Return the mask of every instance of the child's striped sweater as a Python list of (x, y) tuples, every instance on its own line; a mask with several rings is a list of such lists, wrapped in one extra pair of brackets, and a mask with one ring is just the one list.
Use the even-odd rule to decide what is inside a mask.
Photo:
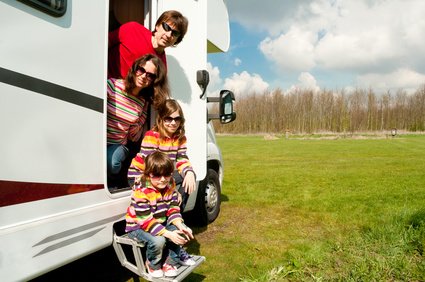
[(162, 235), (165, 231), (165, 224), (171, 224), (177, 220), (182, 220), (182, 218), (178, 204), (178, 198), (174, 182), (173, 180), (166, 188), (159, 190), (153, 187), (149, 180), (147, 180), (144, 186), (136, 186), (132, 193), (131, 200), (131, 205), (127, 208), (126, 219), (126, 232), (130, 232), (139, 229), (141, 229), (155, 236)]
[(134, 179), (141, 175), (144, 170), (145, 165), (144, 162), (144, 158), (155, 151), (159, 151), (167, 154), (170, 159), (175, 162), (175, 167), (183, 178), (188, 171), (193, 171), (191, 164), (187, 155), (187, 150), (186, 143), (187, 145), (186, 137), (184, 137), (179, 141), (177, 137), (168, 138), (168, 137), (161, 138), (159, 133), (152, 130), (148, 130), (145, 135), (142, 142), (140, 151), (132, 161), (129, 171), (128, 176), (130, 179)]

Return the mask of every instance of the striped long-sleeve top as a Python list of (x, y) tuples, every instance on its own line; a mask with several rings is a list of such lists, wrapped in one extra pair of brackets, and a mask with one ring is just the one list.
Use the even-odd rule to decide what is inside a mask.
[(191, 164), (187, 155), (187, 140), (185, 136), (180, 140), (176, 137), (160, 137), (160, 133), (149, 129), (146, 133), (142, 141), (141, 146), (141, 150), (132, 161), (131, 165), (129, 169), (128, 176), (131, 179), (135, 179), (141, 175), (144, 170), (145, 165), (144, 162), (144, 158), (150, 154), (156, 151), (160, 151), (168, 155), (169, 158), (174, 161), (176, 168), (183, 178), (188, 171), (193, 171)]
[(138, 186), (133, 190), (131, 198), (131, 205), (127, 208), (126, 219), (126, 232), (130, 232), (136, 230), (141, 229), (155, 236), (161, 236), (166, 230), (165, 228), (166, 224), (173, 224), (176, 220), (183, 221), (178, 204), (178, 198), (173, 179), (164, 189), (157, 189), (153, 187), (149, 180), (147, 180), (144, 186)]
[(147, 115), (148, 104), (144, 98), (131, 95), (125, 92), (124, 80), (111, 78), (107, 80), (107, 144), (126, 144), (128, 140), (136, 141), (140, 138)]

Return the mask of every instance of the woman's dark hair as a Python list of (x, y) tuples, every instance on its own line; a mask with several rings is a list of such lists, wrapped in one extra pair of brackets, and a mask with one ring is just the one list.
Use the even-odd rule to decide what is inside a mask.
[(157, 109), (162, 105), (169, 96), (169, 88), (167, 76), (167, 71), (165, 66), (161, 59), (159, 59), (156, 55), (150, 54), (146, 54), (138, 59), (134, 62), (125, 79), (126, 92), (130, 94), (136, 87), (136, 74), (138, 66), (144, 67), (148, 61), (152, 62), (156, 68), (156, 77), (149, 87), (144, 88), (140, 91), (139, 96), (141, 96), (153, 103), (154, 108)]
[(164, 120), (165, 118), (171, 116), (174, 112), (178, 111), (179, 115), (181, 119), (179, 126), (176, 131), (174, 135), (175, 136), (177, 136), (179, 141), (185, 136), (185, 120), (182, 108), (181, 107), (177, 101), (173, 99), (167, 99), (163, 105), (158, 109), (158, 114), (156, 118), (156, 123), (154, 127), (153, 126), (153, 130), (159, 132), (162, 139), (163, 138), (167, 135), (166, 129), (165, 131)]
[[(168, 10), (170, 11), (165, 11), (157, 20), (155, 26), (156, 27), (160, 26), (163, 22), (166, 22), (173, 23), (176, 29), (180, 32), (180, 36), (179, 37), (174, 45), (175, 46), (179, 44), (183, 39), (187, 31), (188, 27), (188, 21), (186, 17), (185, 17), (179, 12), (175, 10)], [(155, 30), (151, 33), (155, 34), (156, 30)]]

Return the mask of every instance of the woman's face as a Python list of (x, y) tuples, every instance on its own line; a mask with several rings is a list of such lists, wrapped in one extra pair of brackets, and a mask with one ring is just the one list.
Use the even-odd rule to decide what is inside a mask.
[(181, 117), (179, 113), (179, 111), (176, 111), (171, 114), (171, 115), (166, 117), (163, 119), (163, 123), (165, 130), (167, 133), (168, 137), (170, 137), (176, 132), (179, 127), (181, 123)]
[(155, 65), (150, 61), (146, 61), (145, 65), (139, 65), (136, 70), (136, 78), (135, 80), (136, 88), (140, 89), (145, 88), (151, 85), (154, 81), (156, 77), (157, 69)]

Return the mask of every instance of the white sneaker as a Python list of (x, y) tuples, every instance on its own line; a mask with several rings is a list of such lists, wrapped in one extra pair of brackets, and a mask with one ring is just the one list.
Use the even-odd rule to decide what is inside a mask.
[(164, 276), (169, 277), (173, 277), (177, 276), (177, 267), (169, 264), (168, 263), (164, 263), (162, 270), (164, 274)]
[(156, 269), (158, 270), (152, 269), (150, 266), (150, 264), (147, 260), (146, 263), (146, 268), (148, 272), (149, 275), (154, 278), (160, 278), (164, 276), (163, 270), (161, 269)]
[(186, 266), (192, 266), (196, 264), (196, 263), (192, 257), (182, 248), (179, 255), (180, 264)]

